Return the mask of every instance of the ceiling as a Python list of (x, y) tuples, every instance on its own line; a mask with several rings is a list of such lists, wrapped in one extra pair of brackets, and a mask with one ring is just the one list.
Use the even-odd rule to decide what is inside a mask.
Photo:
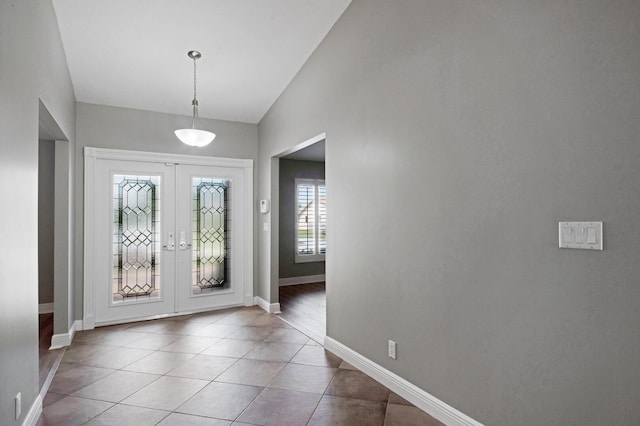
[(312, 161), (325, 162), (325, 140), (322, 140), (304, 148), (294, 152), (280, 158), (291, 160), (297, 160)]
[(203, 56), (197, 63), (197, 86), (200, 117), (252, 123), (258, 123), (287, 86), (349, 4), (349, 0), (53, 0), (70, 73), (77, 101), (186, 115), (190, 115), (193, 92), (193, 62), (187, 55), (188, 50), (199, 50)]

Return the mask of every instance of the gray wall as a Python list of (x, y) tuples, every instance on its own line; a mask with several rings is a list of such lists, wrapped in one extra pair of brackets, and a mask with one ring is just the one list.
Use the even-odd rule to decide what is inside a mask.
[[(39, 99), (45, 104), (72, 144), (75, 131), (75, 100), (53, 8), (50, 1), (32, 0), (0, 1), (0, 193), (5, 204), (0, 211), (0, 240), (4, 242), (0, 252), (0, 356), (0, 424), (8, 426), (22, 424), (38, 393), (38, 250), (38, 157)], [(18, 391), (22, 393), (22, 416), (14, 421), (14, 398)]]
[[(191, 117), (147, 111), (82, 103), (77, 103), (77, 146), (75, 157), (77, 171), (76, 180), (78, 191), (76, 197), (76, 247), (80, 248), (76, 254), (76, 291), (75, 296), (76, 306), (75, 316), (81, 319), (83, 315), (83, 254), (81, 248), (83, 247), (84, 157), (83, 150), (84, 146), (115, 149), (195, 155), (230, 158), (257, 159), (257, 146), (258, 140), (257, 125), (217, 120), (200, 119), (201, 127), (216, 133), (216, 138), (210, 145), (200, 148), (190, 147), (180, 142), (174, 134), (174, 130), (191, 124)], [(256, 185), (257, 173), (254, 173), (254, 186)], [(254, 207), (257, 216), (257, 204), (254, 199)], [(254, 240), (257, 238), (254, 225)]]
[(320, 179), (325, 180), (325, 162), (280, 159), (279, 176), (279, 277), (284, 278), (323, 274), (325, 273), (325, 262), (295, 263), (295, 218), (296, 214), (295, 197), (295, 178)]
[(54, 299), (54, 290), (53, 286), (54, 274), (54, 213), (55, 141), (45, 140), (39, 140), (38, 202), (38, 304), (53, 303)]
[[(260, 124), (260, 198), (270, 198), (271, 156), (326, 130), (326, 182), (331, 197), (328, 204), (327, 334), (486, 425), (640, 425), (640, 309), (640, 220), (640, 139), (640, 1), (423, 1), (355, 0)], [(605, 251), (599, 252), (558, 249), (557, 228), (561, 220), (602, 220), (605, 224)], [(260, 294), (272, 298), (269, 234), (260, 232)], [(398, 342), (398, 360), (386, 356), (387, 338)]]

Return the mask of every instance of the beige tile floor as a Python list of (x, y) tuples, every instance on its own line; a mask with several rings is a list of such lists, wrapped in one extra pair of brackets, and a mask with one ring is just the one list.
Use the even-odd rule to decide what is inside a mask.
[(101, 328), (77, 333), (72, 346), (68, 349), (49, 389), (38, 425), (115, 425), (119, 426), (172, 425), (368, 425), (442, 425), (434, 419), (340, 359), (274, 315), (268, 314), (255, 306)]

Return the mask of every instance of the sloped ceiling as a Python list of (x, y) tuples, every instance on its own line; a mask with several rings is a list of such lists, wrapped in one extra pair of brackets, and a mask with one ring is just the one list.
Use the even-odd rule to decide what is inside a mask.
[(287, 86), (349, 4), (349, 0), (53, 0), (77, 101), (179, 114), (190, 115), (193, 92), (193, 61), (187, 57), (188, 50), (199, 50), (203, 56), (198, 62), (197, 83), (200, 117), (257, 123)]

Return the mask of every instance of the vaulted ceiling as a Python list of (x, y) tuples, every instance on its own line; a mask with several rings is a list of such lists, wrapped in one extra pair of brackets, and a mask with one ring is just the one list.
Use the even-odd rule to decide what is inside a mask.
[(117, 106), (179, 114), (190, 115), (193, 92), (193, 61), (187, 57), (188, 50), (199, 50), (203, 56), (197, 63), (198, 98), (201, 117), (253, 123), (257, 123), (287, 86), (349, 4), (351, 0), (53, 0), (76, 98), (80, 102)]

